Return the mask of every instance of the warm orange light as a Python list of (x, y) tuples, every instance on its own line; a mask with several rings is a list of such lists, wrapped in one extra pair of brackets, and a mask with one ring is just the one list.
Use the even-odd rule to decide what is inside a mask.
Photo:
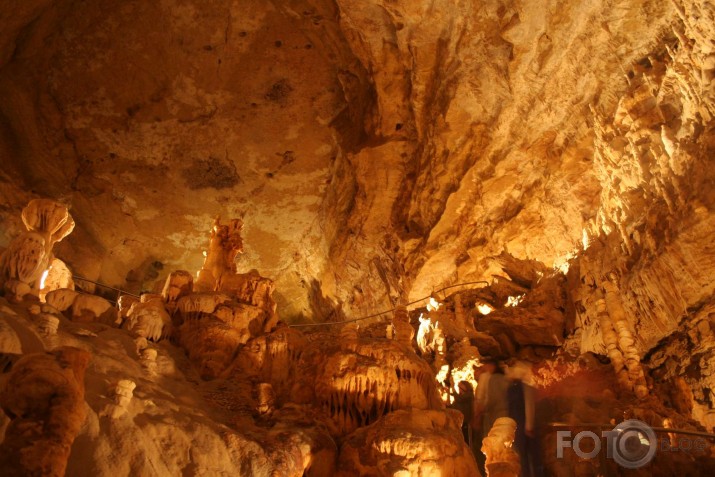
[(50, 270), (52, 267), (50, 266), (49, 268), (44, 271), (41, 277), (40, 282), (40, 288), (41, 290), (45, 288), (45, 283)]
[(429, 297), (429, 302), (426, 307), (428, 311), (434, 311), (438, 310), (441, 305), (434, 297)]
[(519, 305), (525, 296), (525, 294), (521, 294), (523, 295), (513, 296), (509, 296), (506, 303), (505, 302), (505, 306), (513, 307)]

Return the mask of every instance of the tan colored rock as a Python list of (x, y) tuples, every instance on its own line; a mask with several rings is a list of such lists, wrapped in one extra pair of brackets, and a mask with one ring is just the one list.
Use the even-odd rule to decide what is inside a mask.
[(134, 340), (136, 352), (139, 356), (141, 356), (143, 351), (148, 348), (149, 344), (146, 338), (141, 336), (137, 336)]
[(487, 477), (516, 477), (520, 475), (521, 469), (519, 456), (512, 447), (514, 441), (516, 428), (516, 423), (513, 419), (506, 417), (497, 418), (487, 436), (483, 439), (482, 450), (486, 457), (486, 462), (485, 464)]
[(178, 311), (184, 319), (192, 317), (197, 318), (203, 313), (210, 314), (214, 312), (218, 305), (229, 302), (231, 300), (229, 296), (219, 293), (206, 292), (204, 293), (196, 293), (180, 298), (178, 302)]
[(345, 438), (341, 447), (338, 463), (338, 476), (403, 476), (414, 475), (471, 476), (480, 476), (476, 463), (469, 448), (464, 441), (459, 428), (460, 419), (453, 410), (442, 411), (424, 410), (398, 410), (383, 417), (367, 427), (359, 429)]
[(5, 475), (13, 476), (39, 475), (60, 477), (64, 475), (72, 444), (85, 419), (84, 384), (85, 371), (91, 355), (85, 351), (69, 347), (62, 347), (50, 353), (26, 355), (14, 365), (0, 394), (0, 406), (12, 419), (6, 431), (4, 440), (0, 446), (0, 461)]
[(100, 413), (113, 419), (117, 419), (126, 415), (128, 411), (128, 408), (133, 397), (133, 392), (136, 387), (136, 383), (127, 379), (123, 379), (118, 381), (112, 386), (110, 391), (113, 397), (113, 404), (110, 404)]
[(255, 269), (250, 272), (245, 274), (224, 274), (221, 281), (218, 286), (218, 290), (231, 295), (241, 302), (253, 305), (265, 310), (269, 318), (266, 320), (266, 331), (270, 331), (275, 328), (278, 319), (276, 311), (277, 306), (272, 296), (275, 289), (275, 285), (273, 281), (267, 278), (260, 276)]
[(75, 224), (73, 219), (69, 213), (68, 208), (64, 205), (49, 199), (34, 199), (22, 210), (22, 218), (23, 222), (29, 231), (39, 233), (45, 239), (48, 255), (55, 243), (60, 241), (73, 231)]
[(243, 245), (241, 234), (244, 222), (240, 219), (231, 219), (227, 225), (222, 225), (218, 216), (214, 222), (211, 232), (209, 246), (205, 256), (205, 260), (194, 286), (197, 291), (218, 291), (224, 275), (235, 275), (236, 271), (235, 259), (238, 254), (243, 253)]
[[(350, 323), (343, 325), (340, 331), (340, 340), (342, 345), (347, 348), (354, 346), (358, 342), (359, 338), (359, 326), (355, 323)], [(390, 337), (387, 338), (390, 339)]]
[(51, 262), (47, 271), (47, 274), (41, 287), (39, 295), (41, 301), (45, 301), (46, 294), (54, 290), (65, 289), (75, 290), (75, 287), (72, 273), (64, 262), (60, 259), (54, 258)]
[(49, 262), (49, 258), (47, 253), (45, 240), (41, 234), (34, 232), (26, 232), (13, 240), (0, 258), (0, 279), (4, 283), (9, 280), (16, 280), (32, 287), (38, 282), (42, 274), (47, 267)]
[[(313, 347), (307, 352), (309, 339), (298, 330), (284, 325), (271, 332), (254, 338), (239, 349), (230, 374), (232, 378), (249, 378), (255, 382), (263, 382), (271, 384), (275, 393), (277, 403), (280, 404), (287, 400), (301, 404), (312, 404), (315, 400), (315, 387), (314, 383), (316, 374), (322, 367), (321, 363), (325, 358), (323, 347), (325, 336), (314, 336)], [(330, 334), (330, 344), (339, 347), (334, 335)]]
[(22, 344), (17, 334), (4, 317), (0, 319), (0, 353), (22, 354)]
[(256, 388), (257, 398), (257, 406), (256, 410), (260, 416), (269, 417), (275, 411), (275, 394), (272, 385), (269, 383), (259, 383)]
[(33, 297), (32, 293), (32, 289), (29, 285), (22, 281), (14, 279), (10, 279), (4, 282), (6, 283), (4, 285), (5, 293), (11, 302), (20, 302), (28, 298)]
[(135, 303), (140, 302), (140, 299), (136, 297), (131, 295), (123, 294), (118, 299), (117, 305), (118, 307), (119, 315), (122, 320), (125, 320), (131, 307)]
[(64, 312), (70, 308), (80, 293), (70, 289), (59, 289), (48, 292), (45, 298), (45, 302), (61, 312)]
[[(266, 312), (258, 307), (238, 302), (226, 302), (219, 304), (216, 299), (226, 295), (190, 295), (179, 301), (179, 309), (182, 314), (183, 321), (178, 330), (178, 342), (187, 352), (190, 358), (197, 366), (205, 379), (215, 378), (228, 369), (239, 348), (253, 338), (262, 335), (266, 320)], [(207, 310), (215, 307), (214, 312), (193, 311), (186, 313), (180, 310), (195, 309), (202, 309)]]
[(133, 396), (133, 391), (137, 385), (133, 381), (129, 380), (119, 380), (114, 389), (114, 400), (116, 405), (126, 408), (131, 400)]
[(460, 342), (455, 344), (450, 351), (453, 356), (450, 366), (451, 381), (453, 384), (453, 390), (456, 392), (461, 381), (467, 381), (476, 389), (477, 379), (475, 375), (475, 369), (481, 366), (481, 355), (477, 347), (471, 345), (469, 339), (465, 338)]
[(142, 337), (155, 342), (166, 338), (171, 335), (173, 328), (172, 320), (165, 308), (163, 300), (159, 297), (153, 297), (153, 299), (133, 303), (127, 313), (126, 319), (122, 326), (135, 336)]
[(145, 348), (140, 351), (140, 361), (142, 365), (147, 371), (148, 375), (156, 375), (158, 368), (157, 361), (157, 357), (158, 353), (156, 349), (150, 348)]
[(411, 347), (415, 333), (414, 329), (410, 323), (409, 315), (405, 306), (398, 306), (395, 310), (393, 316), (392, 323), (394, 330), (394, 339), (398, 342), (406, 346)]
[(56, 335), (60, 322), (59, 318), (50, 314), (43, 313), (39, 316), (38, 327), (41, 333), (47, 336), (51, 336)]
[[(30, 286), (35, 294), (39, 294), (41, 277), (51, 264), (54, 257), (52, 251), (55, 244), (71, 232), (74, 227), (74, 222), (65, 206), (48, 199), (34, 199), (22, 210), (22, 220), (29, 231), (15, 238), (4, 252), (0, 258), (0, 285), (9, 280), (17, 280)], [(15, 293), (17, 299), (23, 298)]]
[(190, 294), (193, 290), (193, 277), (189, 272), (182, 270), (171, 272), (167, 278), (162, 292), (162, 296), (165, 302), (170, 303), (175, 303), (182, 297)]
[(439, 409), (441, 405), (437, 396), (433, 373), (428, 364), (421, 360), (410, 350), (405, 350), (402, 344), (394, 340), (366, 341), (362, 340), (347, 350), (337, 348), (315, 356), (317, 362), (311, 366), (320, 366), (315, 377), (315, 398), (321, 407), (331, 416), (336, 433), (345, 434), (375, 421), (382, 416), (398, 409)]
[(157, 293), (142, 293), (140, 297), (140, 302), (143, 303), (148, 303), (154, 301), (163, 301), (163, 297), (161, 294)]
[(70, 308), (70, 316), (73, 321), (85, 323), (98, 322), (114, 325), (117, 318), (117, 311), (111, 303), (105, 299), (98, 296), (85, 294), (78, 294), (74, 300)]
[[(541, 279), (532, 289), (523, 288), (523, 293), (516, 295), (511, 295), (502, 303), (500, 308), (494, 310), (476, 320), (477, 331), (486, 332), (493, 336), (506, 335), (519, 345), (531, 345), (554, 346), (560, 345), (563, 341), (565, 328), (565, 316), (564, 312), (566, 307), (565, 284), (564, 276), (559, 273), (553, 273)], [(503, 284), (505, 280), (499, 280)]]

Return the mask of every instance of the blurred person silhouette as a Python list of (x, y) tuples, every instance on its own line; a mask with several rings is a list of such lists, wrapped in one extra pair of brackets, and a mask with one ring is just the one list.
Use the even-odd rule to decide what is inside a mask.
[(487, 358), (482, 361), (482, 365), (479, 370), (481, 373), (478, 379), (474, 413), (474, 428), (481, 430), (479, 438), (474, 440), (478, 446), (474, 452), (478, 464), (483, 475), (485, 471), (484, 465), (485, 458), (480, 450), (482, 439), (487, 436), (495, 421), (501, 417), (508, 417), (508, 410), (507, 392), (509, 383), (496, 359)]
[(517, 361), (507, 369), (507, 376), (509, 381), (507, 396), (509, 416), (516, 421), (517, 427), (515, 436), (514, 447), (521, 458), (521, 477), (543, 477), (543, 470), (541, 462), (539, 444), (535, 429), (535, 388), (530, 385), (531, 379), (531, 366), (525, 362)]
[(474, 392), (471, 384), (467, 381), (462, 380), (458, 384), (458, 392), (454, 397), (454, 401), (451, 406), (451, 407), (460, 411), (465, 416), (462, 424), (462, 432), (466, 443), (471, 447), (472, 441), (471, 430), (473, 418), (474, 396)]

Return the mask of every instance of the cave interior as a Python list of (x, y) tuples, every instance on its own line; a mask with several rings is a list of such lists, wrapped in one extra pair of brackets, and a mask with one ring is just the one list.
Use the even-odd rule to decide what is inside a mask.
[(715, 4), (710, 0), (537, 0), (7, 0), (0, 7), (0, 473), (9, 476), (467, 476), (714, 475), (715, 424)]

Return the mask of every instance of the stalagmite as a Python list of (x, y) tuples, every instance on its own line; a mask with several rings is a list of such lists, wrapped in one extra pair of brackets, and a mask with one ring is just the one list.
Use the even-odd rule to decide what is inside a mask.
[(60, 477), (64, 475), (72, 445), (85, 419), (84, 376), (91, 355), (86, 351), (70, 347), (62, 347), (48, 353), (26, 355), (14, 364), (0, 391), (0, 406), (11, 419), (0, 447), (0, 466), (3, 470), (3, 475), (12, 476), (42, 475)]
[(606, 303), (604, 299), (598, 299), (596, 304), (599, 322), (604, 343), (606, 347), (608, 356), (610, 359), (620, 385), (629, 390), (631, 386), (627, 370), (625, 366), (625, 360), (621, 351), (618, 346), (618, 337), (615, 330), (607, 309)]
[(113, 419), (117, 419), (123, 416), (128, 412), (128, 408), (133, 396), (133, 392), (137, 385), (132, 380), (123, 379), (116, 382), (116, 384), (112, 386), (111, 391), (113, 395), (113, 404), (109, 404), (101, 414), (108, 416)]
[(143, 348), (140, 353), (140, 361), (143, 367), (147, 370), (148, 374), (153, 375), (157, 373), (157, 361), (156, 363), (158, 353), (156, 349), (150, 348)]
[(516, 423), (513, 419), (506, 417), (497, 418), (487, 436), (483, 439), (482, 450), (486, 457), (486, 477), (515, 477), (520, 475), (521, 468), (518, 455), (512, 447), (514, 442), (516, 427)]
[[(125, 476), (478, 476), (482, 453), (470, 432), (481, 416), (505, 415), (482, 441), (489, 475), (518, 475), (517, 448), (525, 475), (673, 474), (715, 475), (712, 443), (658, 452), (638, 470), (621, 471), (610, 447), (592, 459), (577, 456), (575, 433), (589, 428), (599, 435), (631, 417), (653, 427), (668, 425), (657, 444), (676, 446), (715, 429), (715, 166), (715, 7), (711, 0), (637, 0), (621, 2), (511, 2), (380, 0), (95, 2), (30, 0), (0, 2), (0, 457), (0, 475)], [(629, 442), (643, 450), (646, 432)]]
[(172, 271), (167, 278), (162, 291), (162, 297), (167, 304), (175, 304), (179, 299), (192, 293), (193, 289), (193, 277), (189, 272), (182, 270)]
[(171, 318), (165, 308), (162, 299), (156, 298), (132, 304), (129, 310), (125, 321), (123, 327), (133, 334), (155, 342), (170, 336), (172, 332), (172, 323)]
[(235, 259), (238, 254), (243, 253), (243, 244), (241, 236), (241, 232), (244, 222), (240, 219), (231, 219), (227, 225), (222, 225), (218, 216), (214, 222), (211, 233), (209, 245), (202, 268), (198, 273), (198, 277), (194, 284), (194, 288), (198, 291), (213, 291), (218, 290), (223, 276), (236, 273)]
[(413, 327), (410, 325), (409, 315), (405, 306), (398, 306), (395, 310), (393, 316), (392, 323), (394, 330), (394, 339), (399, 342), (407, 346), (411, 347), (415, 332)]
[(272, 385), (269, 383), (259, 383), (257, 386), (257, 411), (260, 416), (269, 417), (275, 411), (275, 394)]
[[(622, 305), (619, 297), (617, 281), (615, 276), (611, 275), (608, 280), (603, 283), (603, 287), (605, 291), (605, 301), (610, 319), (617, 335), (618, 345), (625, 360), (625, 366), (628, 370), (629, 380), (637, 396), (643, 398), (648, 394), (648, 389), (646, 384), (643, 370), (640, 361), (640, 357), (636, 348), (634, 339), (629, 327), (627, 317)], [(613, 338), (611, 334), (610, 339)]]

